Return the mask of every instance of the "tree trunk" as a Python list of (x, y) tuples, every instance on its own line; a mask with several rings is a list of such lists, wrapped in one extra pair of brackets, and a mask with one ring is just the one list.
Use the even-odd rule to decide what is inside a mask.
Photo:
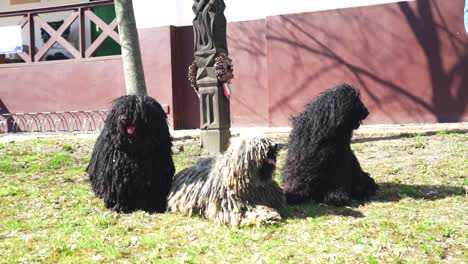
[(121, 48), (122, 52), (122, 56), (127, 95), (147, 95), (144, 73), (141, 56), (138, 34), (135, 19), (132, 0), (115, 0), (116, 18), (117, 16)]

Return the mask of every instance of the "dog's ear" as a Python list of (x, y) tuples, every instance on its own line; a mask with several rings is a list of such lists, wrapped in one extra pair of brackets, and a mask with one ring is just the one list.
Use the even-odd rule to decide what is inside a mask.
[(232, 167), (234, 166), (229, 166), (225, 168), (227, 170), (226, 175), (226, 177), (224, 181), (224, 186), (228, 189), (237, 189), (237, 184), (238, 172)]
[(328, 109), (322, 113), (329, 116), (326, 119), (326, 124), (321, 124), (325, 127), (326, 126), (331, 127), (328, 129), (334, 129), (338, 128), (342, 126), (344, 121), (342, 111), (342, 107), (341, 102), (332, 98), (332, 99), (327, 101)]
[(248, 179), (245, 178), (249, 165), (246, 159), (246, 142), (244, 138), (238, 138), (232, 139), (231, 145), (228, 149), (223, 155), (226, 162), (226, 164), (224, 164), (225, 176), (223, 184), (228, 189), (234, 190), (237, 193), (243, 189), (247, 183)]
[(240, 149), (243, 142), (240, 138), (236, 138), (231, 140), (231, 145), (228, 149), (224, 154), (227, 164), (224, 164), (226, 172), (225, 174), (226, 176), (224, 184), (228, 189), (237, 188), (239, 178), (242, 168), (241, 168), (243, 160), (239, 157), (239, 153), (237, 153)]

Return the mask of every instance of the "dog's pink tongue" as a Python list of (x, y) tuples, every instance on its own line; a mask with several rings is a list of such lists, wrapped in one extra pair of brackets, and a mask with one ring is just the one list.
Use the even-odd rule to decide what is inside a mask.
[(131, 135), (134, 133), (135, 129), (135, 127), (133, 126), (128, 126), (127, 128), (127, 132), (130, 136)]
[(270, 159), (270, 158), (266, 161), (271, 165), (276, 165), (276, 161), (274, 159)]

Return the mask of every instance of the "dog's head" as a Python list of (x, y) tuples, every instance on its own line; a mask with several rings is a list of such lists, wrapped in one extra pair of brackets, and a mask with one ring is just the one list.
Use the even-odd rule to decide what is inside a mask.
[(106, 125), (109, 129), (108, 132), (110, 137), (113, 137), (118, 145), (127, 149), (139, 150), (156, 147), (163, 142), (171, 141), (166, 119), (166, 115), (159, 103), (151, 97), (145, 96), (128, 95), (117, 98), (113, 103), (113, 106), (106, 120)]
[(358, 128), (362, 122), (369, 114), (368, 110), (360, 99), (360, 93), (349, 84), (342, 84), (325, 92), (314, 100), (312, 103), (319, 113), (325, 116), (317, 117), (317, 118), (322, 120), (322, 127), (329, 127), (335, 129), (342, 130), (350, 132)]
[(343, 125), (349, 129), (355, 130), (359, 128), (365, 118), (366, 119), (369, 114), (369, 112), (361, 100), (359, 91), (358, 91), (348, 84), (343, 84), (335, 88), (340, 102), (343, 106)]
[(266, 182), (272, 180), (276, 167), (276, 163), (278, 147), (274, 142), (266, 138), (259, 136), (248, 137), (242, 137), (231, 140), (231, 145), (224, 155), (225, 155), (228, 162), (228, 166), (230, 171), (226, 180), (228, 185), (232, 187), (244, 189), (248, 188), (251, 185), (261, 185)]

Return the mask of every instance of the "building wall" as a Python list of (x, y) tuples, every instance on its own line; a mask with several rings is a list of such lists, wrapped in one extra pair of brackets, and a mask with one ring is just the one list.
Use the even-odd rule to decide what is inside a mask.
[(232, 126), (290, 126), (290, 117), (302, 111), (303, 107), (322, 91), (343, 82), (348, 82), (360, 90), (364, 101), (371, 113), (365, 123), (372, 124), (421, 123), (468, 121), (468, 38), (463, 29), (463, 0), (446, 1), (442, 0), (419, 0), (398, 3), (275, 16), (270, 16), (263, 20), (232, 22), (228, 24), (228, 38), (230, 55), (233, 59), (235, 75), (231, 100)]
[[(14, 64), (8, 64), (0, 65), (0, 100), (0, 113), (46, 112), (61, 111), (92, 110), (109, 109), (112, 101), (117, 97), (125, 94), (125, 85), (121, 58), (118, 56), (113, 57), (103, 57), (78, 61), (74, 60), (48, 61), (30, 65)], [(171, 32), (170, 27), (159, 27), (161, 28), (143, 29), (139, 30), (140, 41), (147, 88), (149, 94), (157, 99), (169, 114), (169, 122), (173, 127), (172, 79)]]
[(467, 121), (468, 86), (468, 37), (463, 31), (463, 0), (448, 1), (442, 0), (419, 0), (415, 2), (402, 2), (393, 4), (272, 17), (266, 18), (269, 89), (270, 125), (275, 126), (289, 124), (288, 116), (296, 114), (316, 95), (327, 88), (343, 82), (349, 82), (361, 90), (363, 99), (371, 112), (367, 123), (410, 123)]
[(108, 109), (111, 101), (116, 97), (124, 93), (124, 81), (122, 73), (122, 64), (121, 59), (108, 59), (99, 62), (93, 61), (84, 62), (76, 61), (60, 61), (46, 62), (32, 66), (22, 66), (6, 68), (0, 68), (0, 78), (1, 82), (0, 91), (0, 100), (3, 101), (4, 108), (1, 113), (47, 112), (58, 111), (89, 110), (97, 110)]
[[(228, 40), (230, 56), (233, 60), (235, 77), (232, 83), (233, 93), (231, 99), (232, 127), (257, 126), (290, 126), (289, 117), (297, 114), (318, 94), (326, 89), (343, 82), (351, 83), (361, 91), (363, 101), (372, 112), (366, 122), (372, 124), (468, 121), (468, 38), (463, 29), (463, 10), (464, 0), (420, 0), (397, 3), (268, 16), (262, 19), (233, 22), (228, 24)], [(121, 59), (116, 58), (101, 60), (45, 63), (32, 66), (0, 66), (0, 99), (7, 110), (11, 112), (89, 110), (109, 108), (112, 99), (124, 93)], [(150, 95), (154, 97), (169, 110), (170, 125), (176, 128), (195, 128), (199, 126), (198, 99), (187, 81), (187, 68), (193, 59), (193, 34), (190, 26), (162, 26), (139, 29), (146, 78)]]

